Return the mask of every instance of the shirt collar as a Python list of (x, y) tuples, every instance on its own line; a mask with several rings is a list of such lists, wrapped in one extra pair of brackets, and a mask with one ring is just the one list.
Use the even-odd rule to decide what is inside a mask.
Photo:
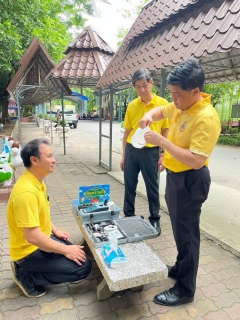
[(42, 184), (30, 171), (26, 169), (23, 173), (23, 175), (24, 175), (28, 178), (36, 185), (39, 190), (44, 189), (45, 189), (45, 185), (43, 181)]
[(139, 103), (145, 105), (143, 106), (148, 106), (152, 104), (153, 105), (155, 105), (157, 96), (156, 95), (155, 93), (151, 93), (153, 94), (153, 98), (152, 99), (147, 105), (143, 102), (142, 101), (140, 97), (138, 97), (138, 99)]
[(201, 110), (207, 105), (211, 104), (211, 95), (201, 92), (201, 94), (203, 98), (203, 100), (201, 100), (196, 103), (187, 110), (184, 112), (184, 110), (180, 113), (186, 113), (191, 114), (189, 115), (193, 116), (199, 112)]

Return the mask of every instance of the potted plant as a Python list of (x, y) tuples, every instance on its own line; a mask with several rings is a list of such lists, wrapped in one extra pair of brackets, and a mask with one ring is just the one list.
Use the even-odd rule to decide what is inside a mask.
[(47, 114), (44, 114), (43, 116), (44, 120), (49, 120), (50, 118), (51, 117)]
[(63, 122), (62, 118), (60, 121), (59, 119), (59, 123), (62, 127), (65, 126), (63, 127), (67, 126), (68, 123), (65, 119), (63, 124)]
[(41, 113), (39, 113), (37, 117), (37, 126), (41, 127), (42, 129), (43, 127), (43, 114)]

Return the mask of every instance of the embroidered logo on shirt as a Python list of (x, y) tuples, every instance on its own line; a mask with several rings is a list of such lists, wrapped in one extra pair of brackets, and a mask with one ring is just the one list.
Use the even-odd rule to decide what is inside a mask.
[(182, 132), (186, 129), (186, 122), (185, 122), (180, 126), (179, 131)]

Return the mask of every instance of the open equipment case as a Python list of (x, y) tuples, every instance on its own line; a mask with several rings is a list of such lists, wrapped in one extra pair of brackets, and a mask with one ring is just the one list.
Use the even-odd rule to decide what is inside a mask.
[[(84, 229), (86, 233), (89, 238), (93, 243), (95, 248), (101, 247), (110, 241), (111, 237), (114, 236), (118, 238), (118, 244), (122, 244), (140, 241), (148, 239), (157, 237), (159, 235), (155, 229), (148, 221), (141, 217), (137, 217), (132, 217), (112, 219), (96, 221), (92, 222), (86, 222), (82, 224)], [(109, 228), (109, 227), (114, 229), (114, 232), (106, 232), (106, 227)]]

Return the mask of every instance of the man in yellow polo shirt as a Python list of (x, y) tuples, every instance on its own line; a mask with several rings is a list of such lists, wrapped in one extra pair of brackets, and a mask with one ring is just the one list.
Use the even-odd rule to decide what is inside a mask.
[(27, 297), (40, 297), (46, 293), (44, 286), (57, 284), (67, 282), (73, 282), (78, 281), (87, 277), (91, 270), (91, 261), (87, 259), (82, 246), (74, 245), (69, 241), (70, 236), (67, 232), (58, 230), (51, 221), (49, 200), (46, 193), (46, 186), (43, 180), (46, 176), (54, 171), (55, 160), (52, 149), (47, 139), (34, 139), (24, 146), (21, 152), (21, 156), (26, 169), (18, 180), (13, 188), (8, 202), (7, 215), (9, 230), (10, 255), (12, 259), (11, 265), (13, 273), (13, 279)]
[(154, 297), (154, 302), (161, 305), (172, 306), (193, 302), (196, 288), (196, 279), (199, 261), (200, 231), (199, 223), (202, 204), (207, 199), (211, 181), (208, 168), (209, 158), (218, 139), (221, 128), (218, 114), (211, 104), (211, 96), (201, 92), (203, 88), (205, 79), (204, 73), (198, 61), (193, 59), (187, 59), (178, 65), (168, 76), (167, 80), (173, 100), (170, 104), (156, 108), (143, 116), (139, 124), (143, 129), (154, 121), (167, 117), (172, 120), (167, 139), (152, 131), (145, 133), (145, 140), (149, 143), (163, 147), (165, 151), (164, 163), (167, 173), (166, 192), (165, 196), (178, 253), (175, 265), (168, 267), (168, 276), (177, 279), (174, 287), (160, 293)]
[[(159, 213), (160, 209), (158, 178), (158, 170), (164, 170), (163, 163), (164, 154), (159, 152), (159, 147), (149, 143), (141, 148), (137, 148), (132, 145), (132, 137), (133, 135), (139, 127), (139, 121), (143, 116), (143, 115), (157, 106), (167, 104), (167, 100), (157, 96), (152, 91), (153, 82), (151, 74), (148, 69), (140, 69), (135, 72), (132, 78), (132, 84), (139, 97), (133, 101), (128, 105), (124, 120), (124, 126), (125, 130), (123, 138), (123, 155), (120, 163), (120, 167), (124, 172), (125, 193), (124, 198), (124, 206), (123, 210), (126, 217), (130, 217), (135, 215), (135, 198), (139, 172), (141, 171), (145, 184), (146, 188), (149, 205), (149, 211), (150, 213), (149, 220), (160, 236), (161, 231), (160, 224), (160, 217)], [(150, 129), (161, 134), (165, 137), (167, 137), (169, 125), (168, 119), (164, 119), (151, 124)]]

